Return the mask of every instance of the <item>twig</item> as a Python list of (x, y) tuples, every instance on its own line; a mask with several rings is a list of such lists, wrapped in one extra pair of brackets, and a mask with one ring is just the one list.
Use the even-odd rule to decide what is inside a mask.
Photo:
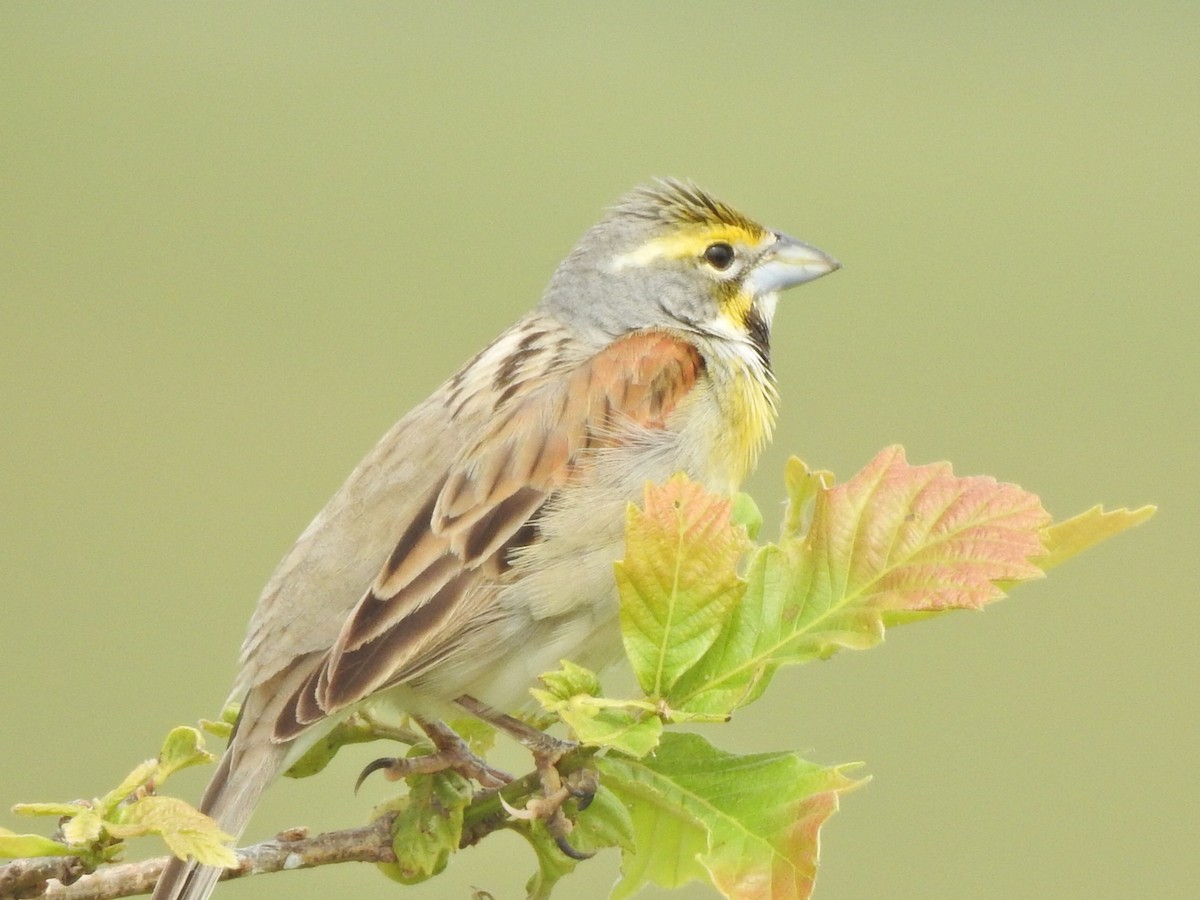
[[(79, 858), (69, 856), (22, 859), (0, 866), (0, 900), (108, 900), (150, 893), (169, 858), (164, 856), (133, 863), (107, 865), (88, 874)], [(387, 815), (364, 827), (331, 832), (309, 838), (305, 828), (291, 829), (261, 843), (235, 850), (239, 865), (224, 872), (220, 880), (348, 862), (396, 862), (392, 833), (394, 815)], [(501, 799), (520, 805), (538, 789), (537, 773), (531, 773), (498, 791), (481, 791), (465, 809), (460, 849), (474, 845), (490, 833), (511, 824)], [(590, 754), (586, 751), (559, 763), (565, 773), (581, 766)]]
[[(286, 870), (300, 869), (345, 862), (395, 862), (391, 833), (392, 816), (386, 816), (365, 827), (326, 833), (309, 838), (304, 829), (295, 829), (258, 844), (237, 850), (238, 865), (222, 873), (222, 880)], [(0, 881), (0, 899), (41, 896), (47, 900), (109, 900), (151, 892), (169, 857), (157, 857), (143, 861), (104, 867), (69, 884), (51, 880), (42, 894), (9, 892), (6, 881)], [(38, 859), (45, 864), (74, 857)], [(0, 869), (0, 879), (5, 877), (11, 864)]]
[(21, 900), (40, 896), (46, 889), (47, 883), (52, 879), (69, 885), (88, 872), (83, 860), (75, 856), (59, 856), (18, 859), (0, 866), (0, 900)]

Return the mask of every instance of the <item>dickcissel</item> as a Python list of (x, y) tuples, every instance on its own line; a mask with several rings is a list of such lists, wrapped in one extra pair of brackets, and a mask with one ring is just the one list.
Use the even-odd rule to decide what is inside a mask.
[[(681, 471), (713, 492), (734, 493), (772, 431), (778, 403), (770, 356), (770, 330), (779, 292), (837, 270), (837, 261), (813, 247), (757, 223), (690, 183), (664, 179), (626, 194), (587, 232), (555, 271), (538, 307), (490, 343), (381, 439), (286, 554), (264, 589), (248, 629), (233, 697), (242, 701), (240, 720), (200, 805), (228, 833), (239, 837), (266, 786), (331, 727), (370, 698), (388, 701), (427, 724), (435, 745), (443, 748), (445, 709), (514, 711), (539, 675), (567, 658), (598, 670), (621, 655), (613, 563), (622, 556), (626, 504), (640, 501), (646, 482), (662, 482)], [(160, 879), (154, 898), (205, 898), (220, 871), (173, 861)]]

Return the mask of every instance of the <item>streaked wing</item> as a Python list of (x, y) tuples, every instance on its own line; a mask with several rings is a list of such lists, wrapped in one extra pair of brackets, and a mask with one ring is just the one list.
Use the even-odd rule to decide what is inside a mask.
[(444, 659), (455, 640), (481, 612), (479, 599), (491, 597), (486, 586), (506, 577), (513, 551), (537, 539), (537, 514), (558, 489), (585, 475), (592, 451), (617, 444), (633, 429), (664, 428), (673, 410), (703, 374), (703, 359), (691, 344), (664, 332), (643, 332), (618, 340), (566, 372), (522, 373), (519, 366), (500, 368), (511, 373), (511, 383), (493, 385), (506, 398), (476, 442), (460, 451), (425, 495), (373, 584), (353, 610), (321, 664), (293, 696), (276, 721), (275, 740), (289, 740), (315, 722), (387, 686), (405, 681)]

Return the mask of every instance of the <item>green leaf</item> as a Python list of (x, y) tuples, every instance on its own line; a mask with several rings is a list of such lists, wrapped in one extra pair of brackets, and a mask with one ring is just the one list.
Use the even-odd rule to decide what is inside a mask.
[(559, 712), (561, 718), (571, 729), (580, 743), (592, 746), (611, 748), (635, 757), (641, 757), (654, 750), (657, 746), (663, 731), (663, 721), (655, 714), (642, 710), (611, 705), (611, 701), (578, 697)]
[(639, 761), (612, 754), (599, 760), (603, 781), (625, 804), (631, 815), (637, 851), (623, 853), (622, 876), (612, 897), (626, 898), (648, 883), (671, 889), (694, 879), (709, 882), (728, 898), (804, 898), (810, 895), (816, 871), (819, 827), (837, 808), (839, 794), (862, 784), (845, 776), (843, 767), (821, 767), (790, 753), (771, 753), (740, 757), (717, 750), (697, 735), (668, 733), (656, 754)]
[(568, 660), (562, 660), (558, 670), (542, 674), (539, 679), (545, 689), (534, 689), (535, 697), (546, 710), (554, 711), (561, 702), (579, 695), (592, 696), (602, 696), (602, 688), (597, 674), (591, 670)]
[(363, 716), (351, 715), (330, 729), (320, 738), (284, 773), (286, 777), (298, 779), (312, 776), (325, 769), (343, 746), (372, 741), (378, 738), (372, 722)]
[(215, 760), (213, 754), (205, 750), (203, 738), (198, 729), (185, 726), (175, 727), (167, 736), (160, 750), (155, 780), (159, 785), (176, 772), (189, 767), (209, 763)]
[(652, 699), (667, 696), (680, 676), (703, 656), (716, 638), (731, 610), (740, 600), (744, 585), (736, 575), (736, 564), (748, 544), (743, 530), (730, 523), (730, 501), (708, 493), (681, 474), (661, 486), (647, 485), (643, 509), (631, 505), (627, 515), (625, 558), (614, 566), (620, 595), (620, 623), (626, 650), (643, 691)]
[[(568, 837), (570, 844), (581, 853), (593, 853), (608, 847), (618, 847), (631, 851), (634, 847), (634, 829), (632, 819), (625, 805), (608, 789), (601, 784), (586, 809), (572, 810), (573, 801), (568, 801), (566, 811), (575, 825)], [(553, 889), (562, 878), (573, 872), (578, 863), (560, 850), (542, 821), (513, 821), (508, 823), (508, 828), (520, 834), (528, 841), (535, 853), (538, 869), (526, 884), (527, 900), (543, 900), (550, 897)]]
[(646, 701), (619, 701), (604, 699), (598, 677), (590, 670), (564, 660), (559, 670), (540, 676), (544, 689), (532, 689), (531, 693), (544, 709), (554, 713), (569, 727), (578, 741), (585, 745), (611, 748), (639, 757), (655, 749), (662, 731), (662, 721), (657, 715), (653, 704)]
[(577, 861), (563, 854), (540, 822), (524, 822), (519, 825), (510, 825), (511, 830), (515, 830), (526, 838), (534, 852), (538, 868), (526, 883), (526, 900), (549, 900), (556, 885), (565, 877), (573, 872), (578, 864)]
[(757, 698), (789, 649), (794, 630), (794, 619), (784, 618), (792, 604), (791, 599), (797, 575), (798, 558), (773, 545), (761, 549), (751, 558), (743, 600), (704, 659), (677, 683), (670, 702), (673, 709), (720, 718), (730, 716), (733, 711)]
[(757, 539), (763, 523), (763, 516), (755, 500), (750, 495), (740, 491), (734, 496), (731, 514), (731, 519), (734, 524), (744, 527), (750, 540)]
[[(886, 449), (849, 482), (830, 488), (821, 487), (824, 476), (809, 473), (798, 463), (789, 467), (791, 498), (783, 540), (761, 549), (750, 560), (744, 597), (702, 661), (681, 677), (668, 697), (669, 706), (686, 712), (725, 715), (758, 697), (778, 666), (825, 658), (842, 648), (863, 649), (881, 641), (886, 626), (954, 608), (977, 609), (1003, 595), (998, 581), (1017, 582), (1043, 575), (1030, 559), (1042, 552), (1041, 535), (1048, 518), (1037, 497), (1014, 485), (999, 483), (988, 477), (955, 477), (946, 463), (915, 467), (908, 465), (900, 447)], [(803, 535), (788, 530), (803, 518), (798, 511), (812, 497), (812, 524)]]
[(7, 829), (0, 828), (0, 858), (25, 858), (49, 856), (71, 855), (73, 851), (64, 844), (39, 835), (31, 834), (18, 834)]
[(806, 517), (810, 508), (818, 493), (833, 486), (835, 479), (833, 473), (825, 470), (810, 471), (804, 462), (793, 455), (788, 461), (785, 468), (785, 487), (789, 498), (784, 520), (783, 537), (794, 538), (802, 535), (807, 529)]
[(465, 742), (472, 753), (481, 758), (485, 758), (495, 745), (497, 734), (495, 727), (480, 719), (468, 716), (451, 720), (448, 724), (453, 731)]
[(201, 719), (199, 723), (202, 729), (219, 738), (228, 741), (232, 735), (234, 727), (240, 714), (241, 704), (236, 702), (228, 704), (223, 708), (217, 721)]
[(213, 819), (177, 798), (161, 796), (149, 796), (117, 809), (117, 820), (105, 823), (105, 828), (113, 837), (126, 838), (150, 834), (160, 835), (173, 854), (181, 860), (191, 856), (204, 865), (234, 867), (238, 864), (236, 854), (227, 844), (233, 838), (221, 830)]
[(1051, 526), (1045, 530), (1045, 554), (1033, 560), (1044, 571), (1127, 529), (1141, 524), (1153, 516), (1158, 509), (1153, 506), (1145, 506), (1135, 510), (1124, 508), (1108, 511), (1098, 504), (1081, 514)]
[(97, 807), (102, 817), (106, 818), (110, 817), (120, 804), (127, 798), (147, 785), (149, 781), (155, 777), (158, 766), (157, 760), (148, 760), (141, 763), (125, 777), (120, 784), (97, 801)]
[(631, 852), (635, 849), (635, 832), (632, 817), (628, 808), (606, 785), (601, 784), (586, 808), (575, 813), (575, 830), (570, 835), (571, 844), (578, 850), (587, 852), (615, 846)]
[(81, 802), (75, 803), (19, 803), (12, 806), (11, 811), (14, 815), (33, 816), (74, 816), (81, 812), (90, 808), (89, 804)]
[(439, 874), (445, 867), (451, 854), (458, 849), (462, 835), (464, 810), (472, 799), (471, 782), (456, 773), (448, 771), (429, 776), (414, 776), (409, 779), (410, 793), (397, 802), (398, 813), (393, 826), (393, 847), (398, 860), (380, 867), (388, 876), (405, 884), (415, 884)]
[(89, 845), (98, 840), (104, 828), (104, 822), (99, 813), (92, 809), (85, 809), (65, 822), (61, 828), (63, 836), (68, 845), (79, 847)]

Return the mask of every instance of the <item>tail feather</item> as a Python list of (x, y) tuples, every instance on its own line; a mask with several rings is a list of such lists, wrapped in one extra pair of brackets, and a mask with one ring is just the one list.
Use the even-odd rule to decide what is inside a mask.
[[(306, 659), (302, 658), (298, 664), (251, 690), (242, 707), (242, 714), (231, 742), (222, 757), (200, 803), (199, 809), (213, 818), (221, 829), (230, 835), (235, 842), (241, 837), (264, 791), (287, 764), (289, 756), (303, 751), (315, 738), (311, 735), (299, 741), (283, 744), (272, 741), (273, 722), (283, 698), (287, 698), (297, 682), (307, 677)], [(194, 860), (171, 859), (159, 877), (152, 900), (204, 900), (211, 894), (224, 869), (199, 865)]]
[[(231, 835), (235, 842), (241, 837), (263, 793), (282, 767), (288, 748), (255, 737), (251, 728), (238, 734), (224, 755), (200, 803), (200, 810), (211, 816), (222, 830)], [(218, 867), (198, 865), (194, 860), (171, 859), (158, 879), (152, 900), (206, 900), (224, 871)]]
[[(237, 840), (245, 829), (265, 789), (277, 775), (284, 762), (289, 747), (274, 744), (255, 735), (253, 727), (237, 734), (221, 760), (200, 803), (200, 810), (211, 816), (221, 829)], [(158, 879), (152, 900), (203, 900), (209, 896), (223, 872), (222, 868), (198, 865), (194, 860), (171, 859)]]

